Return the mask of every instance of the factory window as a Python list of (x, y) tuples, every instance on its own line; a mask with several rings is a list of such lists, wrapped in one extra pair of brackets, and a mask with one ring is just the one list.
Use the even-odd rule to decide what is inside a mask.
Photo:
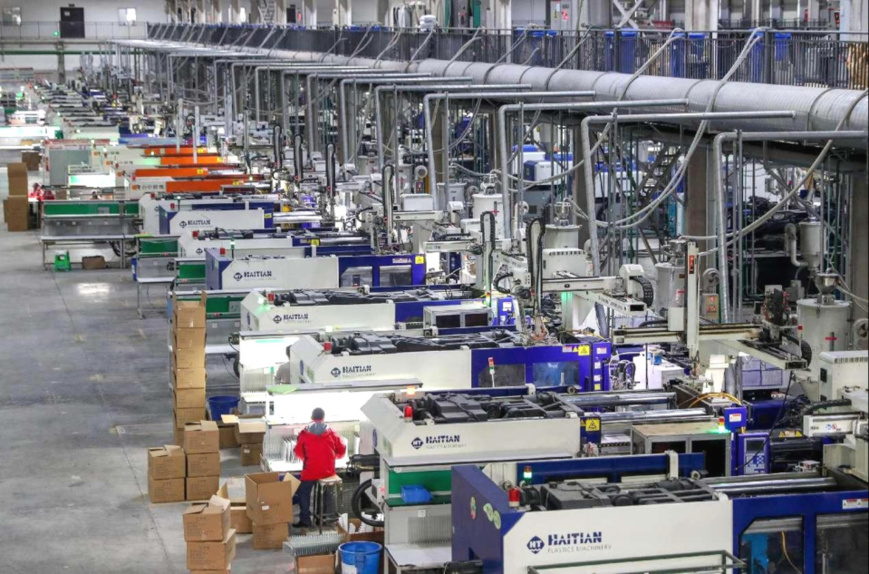
[(436, 316), (435, 325), (440, 329), (461, 328), (461, 315), (457, 314), (447, 314), (449, 315), (440, 314)]
[(398, 265), (394, 266), (387, 266), (381, 267), (380, 276), (380, 286), (407, 286), (413, 284), (411, 266), (405, 265)]
[(494, 370), (494, 374), (490, 373), (488, 365), (478, 372), (476, 378), (478, 387), (483, 388), (514, 386), (520, 386), (526, 384), (525, 375), (525, 364), (514, 364), (512, 365), (495, 365)]
[(538, 387), (564, 386), (575, 385), (579, 383), (578, 378), (578, 364), (572, 360), (565, 362), (557, 362), (535, 363), (533, 366), (533, 383)]
[(137, 18), (136, 8), (119, 8), (118, 10), (119, 22), (123, 25), (131, 25), (135, 23)]
[(865, 573), (869, 568), (869, 558), (866, 551), (866, 541), (869, 536), (869, 516), (865, 512), (857, 514), (835, 514), (818, 516), (817, 525), (815, 568), (815, 572), (834, 572), (842, 574), (850, 574)]
[(4, 7), (2, 10), (2, 24), (5, 26), (21, 26), (22, 19), (21, 18), (21, 7)]
[(743, 571), (753, 574), (764, 574), (770, 572), (786, 574), (796, 574), (804, 572), (803, 547), (803, 527), (801, 518), (762, 519), (754, 521), (740, 537), (740, 558), (749, 566)]
[(350, 267), (341, 275), (340, 282), (340, 287), (358, 287), (364, 285), (372, 285), (372, 267)]

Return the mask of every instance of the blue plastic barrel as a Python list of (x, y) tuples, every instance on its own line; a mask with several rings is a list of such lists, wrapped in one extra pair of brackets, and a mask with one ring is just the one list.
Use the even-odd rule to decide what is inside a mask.
[(378, 574), (380, 569), (380, 560), (382, 547), (379, 543), (371, 542), (348, 542), (340, 545), (338, 549), (342, 566), (341, 570), (342, 574)]
[(211, 416), (211, 420), (219, 420), (225, 414), (231, 414), (232, 410), (237, 407), (240, 398), (233, 396), (214, 396), (207, 399), (209, 409)]

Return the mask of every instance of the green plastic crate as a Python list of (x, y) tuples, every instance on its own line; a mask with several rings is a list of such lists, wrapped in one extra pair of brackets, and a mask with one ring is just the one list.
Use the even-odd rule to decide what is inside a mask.
[(54, 261), (54, 270), (58, 272), (63, 272), (71, 270), (71, 265), (69, 253), (68, 251), (55, 252)]

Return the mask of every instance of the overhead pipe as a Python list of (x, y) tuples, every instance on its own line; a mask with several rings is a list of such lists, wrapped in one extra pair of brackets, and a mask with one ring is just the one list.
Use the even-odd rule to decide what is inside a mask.
[(306, 76), (306, 90), (307, 118), (308, 126), (311, 131), (308, 137), (310, 146), (314, 149), (313, 137), (312, 136), (314, 128), (314, 108), (315, 102), (319, 96), (319, 88), (314, 90), (313, 85), (313, 81), (326, 79), (341, 80), (349, 78), (366, 79), (371, 79), (388, 78), (394, 74), (395, 79), (408, 78), (417, 78), (424, 79), (429, 78), (429, 74), (400, 74), (366, 69), (357, 73), (337, 75), (339, 74), (317, 73)]
[(717, 215), (717, 223), (718, 265), (721, 281), (721, 297), (722, 322), (727, 323), (730, 319), (729, 286), (729, 275), (727, 271), (726, 242), (726, 205), (724, 199), (724, 186), (721, 178), (723, 146), (725, 141), (734, 141), (738, 139), (745, 141), (765, 141), (788, 140), (792, 141), (823, 140), (859, 140), (866, 141), (867, 132), (854, 130), (846, 131), (827, 130), (829, 131), (762, 132), (726, 132), (717, 134), (714, 138), (712, 144), (714, 183), (714, 192), (718, 208)]
[[(375, 111), (375, 125), (377, 133), (379, 164), (382, 172), (385, 159), (384, 154), (381, 123), (382, 115), (380, 101), (380, 94), (388, 89), (392, 91), (396, 96), (399, 92), (403, 93), (410, 92), (463, 92), (480, 90), (483, 86), (471, 84), (464, 84), (452, 85), (443, 83), (423, 86), (416, 85), (412, 86), (379, 86), (374, 89)], [(505, 84), (503, 85), (489, 85), (485, 88), (495, 90), (529, 90), (530, 86), (523, 84)], [(393, 131), (395, 138), (396, 151), (394, 160), (398, 162), (398, 128), (396, 123)], [(397, 176), (397, 167), (396, 170), (396, 194), (398, 193)]]
[[(440, 77), (435, 78), (427, 74), (405, 74), (388, 72), (384, 74), (384, 79), (376, 79), (366, 80), (362, 78), (350, 78), (341, 80), (339, 87), (339, 96), (342, 119), (347, 117), (346, 92), (348, 83), (354, 83), (354, 88), (360, 81), (365, 84), (373, 86), (386, 84), (390, 85), (395, 84), (411, 84), (422, 85), (435, 82), (440, 83), (447, 81), (453, 81), (460, 82), (466, 80), (462, 78), (445, 79)], [(345, 163), (351, 163), (354, 157), (349, 154), (349, 142), (345, 122), (342, 121), (341, 125), (342, 137), (342, 141), (345, 151)]]
[[(378, 69), (429, 73), (435, 76), (472, 76), (475, 83), (492, 84), (527, 82), (536, 90), (571, 91), (593, 90), (601, 100), (621, 98), (626, 85), (631, 84), (623, 96), (626, 101), (659, 98), (689, 99), (689, 111), (705, 110), (720, 80), (700, 80), (644, 75), (631, 80), (632, 74), (536, 67), (504, 63), (495, 64), (428, 59), (418, 62), (380, 60)], [(784, 131), (791, 128), (802, 131), (831, 130), (835, 128), (847, 109), (862, 93), (855, 90), (776, 85), (773, 91), (768, 84), (741, 82), (727, 82), (715, 98), (715, 111), (774, 111), (780, 109), (793, 109), (796, 114), (796, 121), (783, 123), (773, 118), (762, 118), (751, 127), (759, 130)], [(862, 130), (869, 129), (869, 103), (863, 101), (858, 103), (843, 129)], [(314, 61), (323, 55), (315, 52), (275, 51), (271, 54), (297, 60)], [(323, 60), (373, 67), (376, 60), (356, 57), (328, 56)], [(869, 143), (852, 140), (845, 140), (849, 147), (866, 148)], [(726, 121), (718, 127), (729, 131), (739, 127)]]
[[(548, 68), (505, 63), (464, 62), (432, 59), (417, 62), (377, 60), (367, 58), (327, 55), (317, 52), (273, 50), (270, 55), (296, 61), (323, 61), (359, 65), (386, 70), (421, 72), (443, 77), (472, 76), (475, 83), (529, 82), (537, 90), (570, 91), (593, 90), (601, 100), (620, 98), (626, 85), (631, 83), (623, 98), (628, 101), (658, 98), (679, 98), (689, 100), (689, 111), (705, 110), (719, 83), (717, 79), (701, 80), (644, 75), (631, 80), (632, 74)], [(756, 111), (790, 109), (796, 112), (796, 121), (784, 124), (773, 118), (759, 119), (751, 128), (766, 131), (784, 131), (790, 129), (805, 131), (835, 129), (847, 109), (862, 93), (855, 90), (776, 85), (773, 91), (768, 84), (729, 81), (720, 91), (715, 100), (715, 111)], [(869, 102), (863, 101), (857, 105), (843, 129), (869, 130)], [(163, 49), (159, 42), (125, 40), (121, 42), (148, 49)], [(843, 146), (866, 149), (867, 141), (843, 140)], [(718, 127), (727, 131), (739, 128), (725, 121)], [(236, 48), (240, 53), (251, 53), (251, 48)]]
[(350, 71), (357, 70), (368, 70), (364, 67), (346, 67), (334, 64), (298, 63), (292, 65), (285, 62), (279, 65), (266, 65), (254, 67), (255, 114), (255, 121), (260, 121), (260, 84), (259, 77), (261, 71), (284, 70), (303, 70), (301, 71), (321, 70), (325, 71), (338, 69)]
[[(593, 97), (595, 93), (588, 91), (551, 92), (547, 91), (513, 92), (493, 91), (491, 86), (484, 86), (483, 91), (473, 92), (465, 92), (453, 94), (442, 92), (427, 94), (423, 99), (427, 154), (427, 159), (429, 175), (429, 192), (435, 199), (435, 209), (437, 209), (437, 181), (433, 140), (432, 135), (433, 121), (431, 113), (431, 102), (437, 100), (444, 100), (448, 98), (452, 100), (481, 99), (527, 99), (538, 98), (542, 99), (572, 97)], [(445, 190), (449, 182), (449, 174), (445, 173)]]
[[(339, 122), (344, 160), (344, 164), (350, 163), (347, 150), (348, 142), (347, 138), (346, 119), (347, 115), (345, 94), (346, 84), (351, 81), (355, 83), (361, 81), (366, 84), (395, 83), (413, 82), (422, 83), (433, 80), (428, 74), (404, 74), (396, 72), (381, 72), (368, 69), (363, 73), (351, 75), (342, 75), (320, 74), (316, 76), (316, 80), (329, 79), (340, 79), (339, 86), (339, 112), (342, 116)], [(314, 96), (318, 97), (319, 88)], [(313, 105), (312, 98), (307, 99)], [(437, 81), (442, 81), (439, 77)]]
[[(500, 127), (499, 132), (499, 153), (502, 159), (501, 181), (503, 210), (508, 214), (513, 213), (513, 206), (512, 197), (509, 191), (509, 175), (506, 163), (509, 157), (507, 148), (506, 125), (506, 119), (507, 113), (522, 111), (574, 111), (593, 110), (606, 107), (635, 108), (667, 106), (683, 106), (687, 104), (687, 100), (673, 99), (665, 100), (645, 100), (628, 102), (620, 101), (553, 103), (536, 103), (508, 104), (499, 108), (497, 122)], [(510, 224), (510, 217), (505, 217), (502, 222), (505, 239), (512, 239), (512, 230)]]
[[(692, 126), (695, 122), (730, 120), (738, 122), (748, 120), (756, 121), (767, 119), (794, 118), (794, 111), (780, 111), (719, 112), (638, 114), (619, 116), (614, 114), (598, 116), (588, 116), (581, 121), (582, 156), (584, 160), (583, 168), (586, 190), (586, 206), (588, 213), (589, 233), (591, 244), (593, 267), (593, 274), (601, 274), (598, 230), (595, 205), (595, 195), (593, 179), (593, 168), (591, 159), (590, 124), (606, 124), (617, 121), (621, 123), (656, 122), (685, 122)], [(623, 108), (622, 102), (614, 107)]]

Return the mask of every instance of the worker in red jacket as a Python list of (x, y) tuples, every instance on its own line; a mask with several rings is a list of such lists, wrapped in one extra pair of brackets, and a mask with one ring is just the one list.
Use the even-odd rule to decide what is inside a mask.
[[(330, 428), (324, 421), (325, 414), (322, 408), (315, 408), (312, 414), (312, 422), (299, 434), (294, 451), (295, 456), (303, 462), (303, 469), (301, 475), (301, 485), (298, 490), (300, 509), (300, 521), (294, 526), (307, 527), (312, 525), (310, 510), (312, 490), (318, 481), (335, 475), (335, 461), (346, 454), (346, 447), (341, 437)], [(326, 499), (327, 512), (332, 512), (329, 508), (331, 500)]]

